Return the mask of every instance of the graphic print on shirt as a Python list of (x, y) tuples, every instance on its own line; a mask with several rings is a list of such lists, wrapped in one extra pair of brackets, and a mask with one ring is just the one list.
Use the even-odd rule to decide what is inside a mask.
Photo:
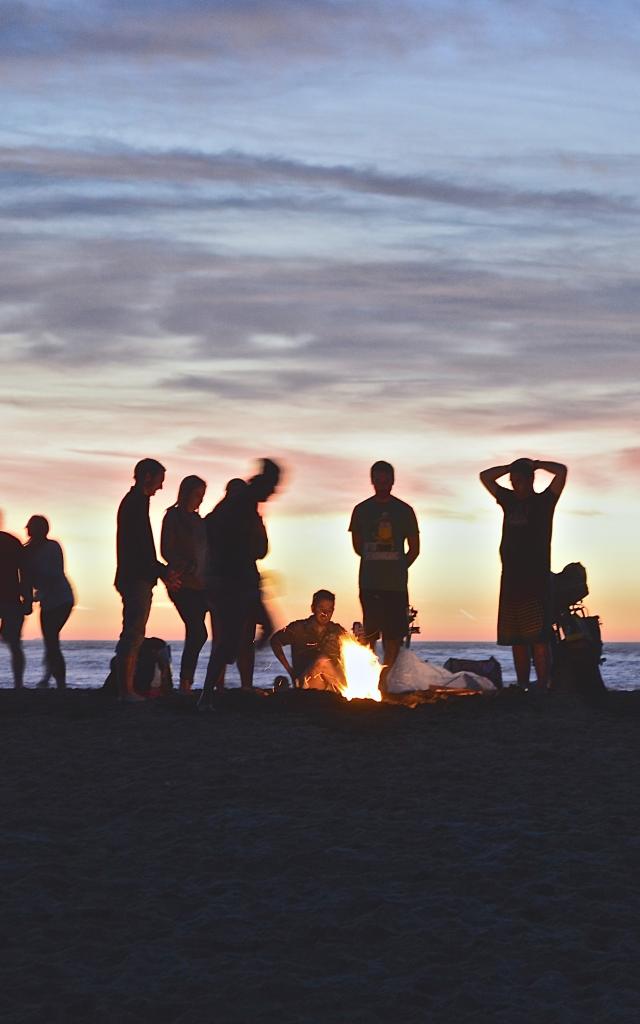
[(366, 542), (364, 555), (366, 559), (382, 561), (398, 560), (400, 556), (400, 546), (394, 543), (393, 523), (389, 512), (385, 509), (380, 512), (377, 522), (373, 523), (372, 540)]

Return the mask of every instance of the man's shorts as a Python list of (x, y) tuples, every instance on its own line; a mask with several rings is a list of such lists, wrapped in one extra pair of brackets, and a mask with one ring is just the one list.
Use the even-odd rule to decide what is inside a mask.
[(154, 583), (139, 580), (122, 585), (120, 590), (123, 606), (123, 626), (116, 648), (116, 654), (121, 657), (137, 654), (145, 638), (146, 625), (150, 615)]
[(407, 591), (379, 591), (360, 591), (360, 599), (363, 611), (363, 627), (366, 642), (377, 640), (381, 633), (384, 638), (401, 642), (406, 635), (408, 627), (407, 610), (409, 606)]

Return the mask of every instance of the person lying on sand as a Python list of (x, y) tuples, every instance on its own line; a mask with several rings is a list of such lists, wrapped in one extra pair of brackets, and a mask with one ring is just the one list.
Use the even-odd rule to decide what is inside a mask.
[[(272, 650), (292, 680), (294, 687), (314, 689), (339, 691), (345, 682), (340, 663), (340, 638), (348, 632), (340, 625), (331, 621), (335, 606), (335, 594), (323, 589), (314, 593), (311, 606), (311, 614), (308, 618), (294, 621), (275, 633), (271, 639)], [(284, 653), (284, 646), (291, 646), (291, 664)]]

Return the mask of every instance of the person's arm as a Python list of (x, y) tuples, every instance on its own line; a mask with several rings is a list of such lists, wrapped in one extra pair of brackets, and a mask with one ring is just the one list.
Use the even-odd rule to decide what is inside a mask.
[(272, 635), (270, 642), (273, 653), (280, 662), (291, 679), (295, 688), (296, 682), (293, 669), (286, 656), (283, 647), (286, 637), (286, 629), (281, 629)]
[(358, 556), (362, 556), (363, 547), (362, 536), (358, 531), (352, 530), (352, 545), (355, 552)]
[(408, 569), (413, 564), (420, 554), (420, 538), (419, 533), (415, 532), (407, 537), (408, 550), (406, 554), (406, 564)]
[(171, 509), (168, 509), (164, 516), (161, 529), (161, 536), (160, 545), (161, 555), (170, 566), (176, 563), (176, 536), (174, 516)]
[(511, 464), (489, 468), (480, 473), (480, 480), (484, 487), (496, 498), (499, 490), (498, 479), (510, 473)]
[(406, 537), (408, 549), (405, 556), (407, 569), (413, 564), (420, 554), (420, 541), (419, 528), (417, 518), (413, 509), (409, 507), (408, 512), (408, 518), (406, 524)]
[(566, 482), (568, 470), (566, 466), (562, 464), (550, 461), (542, 461), (538, 460), (533, 463), (535, 470), (541, 469), (551, 474), (553, 478), (547, 489), (558, 498), (561, 494), (564, 488)]
[(268, 552), (268, 539), (266, 529), (262, 518), (256, 511), (256, 520), (254, 528), (254, 539), (253, 537), (255, 556), (256, 560), (260, 560), (265, 558)]
[(358, 524), (357, 509), (353, 509), (349, 527), (349, 531), (352, 537), (352, 542), (353, 548), (356, 554), (361, 557), (363, 550), (363, 541), (362, 532)]
[(168, 564), (166, 566), (158, 561), (158, 575), (165, 583), (168, 590), (176, 590), (181, 588), (182, 575), (186, 568), (184, 560), (180, 555), (175, 516), (171, 508), (165, 514), (162, 525), (160, 547), (162, 556)]
[(24, 615), (31, 615), (33, 608), (34, 588), (28, 561), (27, 549), (20, 544), (21, 552), (20, 552), (18, 568), (19, 578), (19, 586), (21, 605), (21, 609)]

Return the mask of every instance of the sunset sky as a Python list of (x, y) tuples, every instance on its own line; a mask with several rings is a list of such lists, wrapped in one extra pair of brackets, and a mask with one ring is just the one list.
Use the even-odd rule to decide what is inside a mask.
[[(45, 513), (64, 548), (79, 604), (64, 634), (68, 638), (116, 638), (121, 607), (113, 586), (116, 509), (139, 457), (154, 456), (167, 466), (166, 488), (151, 500), (155, 533), (183, 475), (196, 472), (209, 482), (203, 512), (217, 502), (229, 477), (252, 475), (257, 457), (270, 455), (287, 467), (283, 487), (265, 509), (272, 545), (265, 569), (279, 622), (305, 613), (312, 590), (326, 586), (338, 593), (336, 618), (347, 626), (357, 616), (357, 562), (346, 531), (352, 506), (369, 495), (368, 466), (380, 457), (396, 465), (396, 494), (416, 507), (424, 552), (410, 573), (410, 593), (426, 640), (495, 638), (500, 511), (478, 482), (479, 470), (523, 455), (568, 463), (570, 476), (556, 514), (552, 568), (580, 559), (589, 570), (590, 610), (601, 615), (605, 640), (640, 640), (639, 441), (640, 7), (637, 2), (326, 0), (103, 0), (1, 4), (0, 267), (1, 504), (6, 529), (22, 537), (29, 514)], [(170, 638), (181, 636), (181, 626), (160, 585), (148, 631)], [(25, 635), (38, 635), (34, 616)]]

